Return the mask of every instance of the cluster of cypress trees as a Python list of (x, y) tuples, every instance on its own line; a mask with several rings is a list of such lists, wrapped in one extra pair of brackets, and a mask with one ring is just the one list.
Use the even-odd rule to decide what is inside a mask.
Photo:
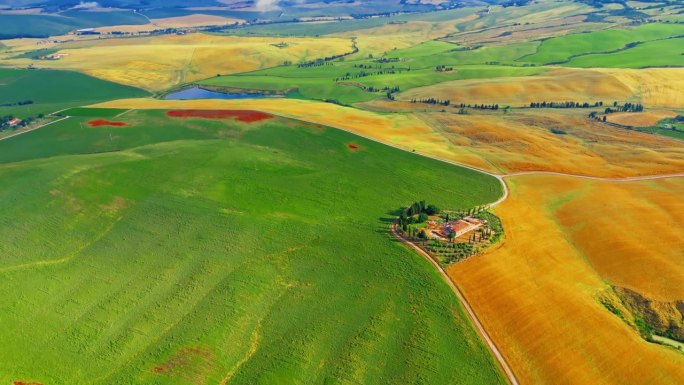
[(545, 101), (541, 102), (534, 102), (530, 103), (530, 108), (590, 108), (594, 107), (594, 108), (602, 106), (604, 102), (596, 102), (592, 104), (585, 102), (583, 103), (570, 101), (562, 102), (548, 102)]

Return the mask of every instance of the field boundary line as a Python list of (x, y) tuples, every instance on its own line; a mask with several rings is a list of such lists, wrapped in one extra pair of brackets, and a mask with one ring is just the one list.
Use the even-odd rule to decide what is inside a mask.
[(118, 118), (127, 114), (132, 111), (133, 111), (133, 109), (129, 109), (115, 116), (117, 118)]
[(0, 141), (5, 140), (19, 136), (39, 129), (50, 125), (56, 123), (63, 121), (70, 118), (70, 116), (66, 116), (61, 118), (47, 123), (30, 129), (15, 133), (5, 137), (1, 138), (0, 137)]
[(435, 267), (443, 279), (450, 287), (460, 303), (465, 310), (468, 317), (478, 333), (489, 349), (506, 376), (510, 385), (520, 385), (514, 373), (492, 339), (484, 328), (478, 317), (462, 292), (456, 283), (445, 271), (439, 264), (424, 251), (415, 245), (411, 243), (399, 235), (396, 230), (395, 225), (390, 226), (390, 234), (394, 238), (418, 253), (422, 257)]
[(581, 179), (609, 182), (620, 183), (664, 179), (684, 177), (684, 172), (680, 173), (660, 174), (643, 176), (623, 177), (609, 178), (611, 177), (598, 177), (583, 175), (571, 174), (549, 171), (529, 171), (527, 172), (520, 172), (502, 175), (501, 176), (502, 179), (511, 177), (531, 175), (546, 175), (567, 177), (571, 177)]

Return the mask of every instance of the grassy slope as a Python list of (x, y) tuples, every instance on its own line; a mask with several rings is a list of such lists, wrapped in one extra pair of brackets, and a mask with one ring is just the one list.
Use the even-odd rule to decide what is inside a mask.
[[(267, 90), (282, 90), (298, 88), (301, 95), (306, 98), (319, 100), (330, 99), (346, 104), (371, 100), (384, 97), (384, 93), (371, 93), (349, 83), (379, 88), (390, 87), (398, 87), (402, 90), (453, 80), (462, 79), (533, 75), (545, 70), (541, 68), (484, 64), (497, 58), (502, 62), (511, 61), (523, 55), (534, 51), (535, 43), (515, 46), (489, 47), (471, 51), (454, 51), (458, 46), (448, 43), (432, 41), (408, 49), (390, 52), (386, 58), (399, 58), (404, 60), (399, 62), (381, 63), (371, 58), (359, 60), (336, 62), (323, 66), (307, 68), (299, 68), (295, 66), (284, 66), (242, 74), (212, 78), (199, 82), (205, 85)], [(336, 78), (344, 77), (346, 73), (354, 74), (380, 71), (379, 67), (386, 71), (393, 68), (402, 69), (402, 73), (375, 75), (334, 82)], [(435, 65), (455, 66), (456, 71), (445, 73), (435, 71)], [(353, 67), (359, 65), (372, 66), (371, 69)]]
[[(76, 384), (131, 383), (218, 383), (229, 377), (231, 384), (312, 383), (424, 384), (492, 384), (504, 381), (445, 284), (425, 261), (386, 237), (385, 211), (421, 197), (444, 207), (465, 207), (494, 200), (502, 192), (495, 179), (372, 143), (343, 132), (279, 120), (255, 126), (219, 122), (169, 120), (159, 111), (129, 113), (122, 118), (132, 126), (124, 128), (81, 128), (79, 117), (0, 143), (2, 187), (0, 191), (2, 246), (0, 303), (4, 310), (0, 322), (0, 383), (18, 380)], [(346, 149), (349, 141), (362, 147), (357, 153)]]
[(131, 97), (140, 97), (148, 94), (138, 89), (101, 80), (82, 74), (68, 71), (0, 69), (0, 104), (9, 103), (14, 103), (25, 100), (33, 100), (35, 104), (24, 106), (0, 107), (0, 115), (13, 114), (20, 117), (35, 116), (40, 113), (50, 113), (65, 108), (90, 103), (94, 103), (111, 99)]
[(147, 20), (143, 16), (137, 15), (132, 12), (123, 11), (111, 12), (87, 12), (71, 11), (58, 15), (0, 15), (0, 25), (4, 26), (0, 32), (0, 38), (25, 37), (45, 37), (64, 34), (77, 29), (115, 25), (146, 24)]
[[(377, 27), (385, 25), (389, 23), (398, 23), (416, 21), (424, 21), (433, 22), (448, 21), (460, 18), (476, 12), (482, 9), (481, 7), (470, 7), (458, 9), (425, 13), (396, 15), (390, 17), (348, 20), (340, 22), (292, 23), (285, 23), (266, 25), (255, 25), (226, 31), (227, 34), (240, 35), (247, 36), (251, 35), (262, 36), (316, 36), (347, 32), (358, 31), (359, 35), (363, 35), (363, 30)], [(388, 12), (386, 8), (383, 12)]]
[(568, 66), (579, 67), (598, 67), (631, 68), (657, 67), (678, 66), (684, 66), (684, 38), (675, 38), (673, 39), (661, 40), (644, 43), (633, 48), (618, 52), (609, 54), (594, 54), (581, 56), (571, 60), (567, 64)]
[[(523, 57), (521, 61), (543, 64), (564, 62), (569, 60), (574, 56), (613, 51), (622, 49), (628, 44), (636, 42), (642, 42), (684, 35), (684, 25), (672, 24), (656, 24), (648, 24), (632, 29), (610, 29), (588, 33), (573, 34), (546, 40), (540, 46), (537, 53)], [(609, 54), (604, 57), (615, 57), (615, 54)]]

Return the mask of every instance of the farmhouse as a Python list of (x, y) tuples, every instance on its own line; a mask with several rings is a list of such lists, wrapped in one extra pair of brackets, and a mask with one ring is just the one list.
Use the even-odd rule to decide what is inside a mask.
[(434, 237), (445, 240), (449, 239), (451, 233), (454, 238), (457, 238), (476, 230), (487, 224), (486, 221), (471, 217), (465, 217), (465, 218), (453, 221), (443, 222), (444, 223), (432, 222), (428, 223), (428, 228)]
[(10, 127), (14, 127), (22, 123), (22, 120), (17, 118), (15, 118), (8, 121), (7, 124)]

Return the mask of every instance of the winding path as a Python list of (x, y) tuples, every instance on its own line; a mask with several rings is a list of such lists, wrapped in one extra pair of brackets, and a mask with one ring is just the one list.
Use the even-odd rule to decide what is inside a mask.
[(443, 279), (449, 286), (454, 293), (465, 310), (468, 317), (478, 333), (491, 351), (507, 378), (511, 385), (519, 385), (519, 382), (502, 354), (492, 339), (482, 325), (476, 314), (457, 285), (439, 264), (424, 251), (398, 234), (394, 225), (390, 229), (391, 236), (416, 252), (433, 266), (439, 272)]
[(10, 139), (14, 137), (34, 131), (39, 129), (59, 122), (65, 120), (69, 118), (69, 116), (66, 116), (61, 118), (47, 123), (42, 125), (40, 125), (30, 129), (20, 131), (5, 137), (0, 138), (0, 141)]

